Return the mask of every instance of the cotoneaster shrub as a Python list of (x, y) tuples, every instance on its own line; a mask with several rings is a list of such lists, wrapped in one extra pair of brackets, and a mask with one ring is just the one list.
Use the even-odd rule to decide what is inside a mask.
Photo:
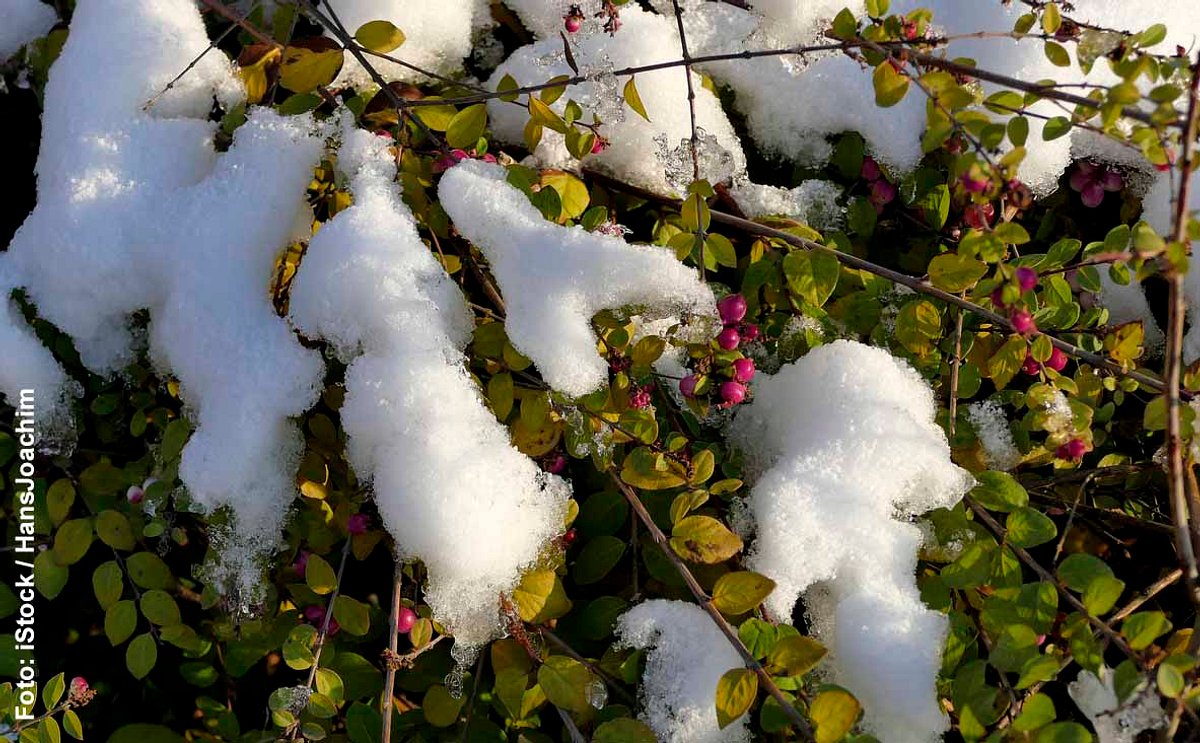
[[(1192, 431), (1200, 385), (1200, 273), (1188, 270), (1200, 190), (1193, 166), (1200, 84), (1200, 7), (1189, 0), (830, 2), (335, 0), (236, 4), (183, 0), (10, 1), (0, 18), (0, 48), (17, 199), (6, 207), (0, 261), (0, 413), (6, 549), (0, 585), (0, 676), (0, 734), (18, 741), (492, 740), (497, 741), (1086, 741), (1185, 740), (1199, 731), (1196, 441)], [(21, 615), (36, 608), (34, 650)], [(16, 681), (32, 660), (37, 685)]]

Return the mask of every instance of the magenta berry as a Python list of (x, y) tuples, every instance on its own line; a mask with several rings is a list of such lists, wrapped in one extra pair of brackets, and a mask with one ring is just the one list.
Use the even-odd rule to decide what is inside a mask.
[(310, 605), (304, 609), (304, 615), (307, 620), (314, 623), (318, 623), (323, 619), (325, 612), (324, 608), (318, 605)]
[(717, 337), (717, 342), (720, 347), (725, 350), (733, 350), (737, 348), (741, 340), (740, 332), (735, 327), (726, 327)]
[(555, 475), (560, 474), (565, 470), (567, 463), (566, 457), (561, 454), (556, 454), (545, 466), (545, 470), (550, 473)]
[(881, 177), (881, 171), (874, 159), (868, 156), (864, 158), (860, 174), (863, 179), (873, 183)]
[(306, 569), (309, 556), (310, 553), (306, 551), (300, 551), (293, 564), (293, 567), (298, 574), (302, 576), (305, 574)]
[(568, 33), (575, 33), (579, 31), (582, 25), (582, 20), (574, 15), (565, 17), (564, 24), (565, 28)]
[(721, 397), (725, 404), (732, 406), (744, 402), (747, 392), (746, 388), (742, 383), (734, 381), (727, 381), (722, 384), (720, 388)]
[(364, 514), (355, 514), (349, 517), (347, 524), (347, 530), (349, 534), (356, 536), (361, 535), (366, 533), (368, 526), (368, 517)]
[(1016, 332), (1024, 335), (1036, 332), (1037, 328), (1031, 313), (1027, 310), (1023, 309), (1019, 309), (1010, 314), (1010, 321), (1013, 328)]
[(731, 294), (721, 299), (717, 305), (719, 314), (724, 325), (734, 325), (740, 322), (746, 315), (748, 307), (746, 300), (741, 294)]
[(132, 504), (138, 504), (142, 502), (144, 498), (144, 490), (140, 487), (136, 485), (133, 485), (128, 488), (126, 495), (127, 501)]
[(403, 634), (408, 633), (415, 625), (418, 618), (415, 612), (411, 608), (405, 607), (401, 607), (397, 615), (396, 632)]
[(734, 377), (735, 381), (743, 383), (749, 382), (753, 377), (756, 371), (754, 361), (748, 358), (742, 358), (734, 361), (732, 365)]
[(1026, 292), (1032, 290), (1038, 284), (1038, 275), (1036, 271), (1029, 267), (1019, 267), (1016, 271), (1016, 278), (1022, 292)]
[(597, 136), (591, 148), (591, 154), (598, 154), (606, 150), (607, 144), (603, 138)]
[(898, 192), (897, 186), (885, 180), (880, 179), (871, 184), (870, 191), (869, 201), (878, 207), (884, 206), (892, 202), (895, 198)]
[(1039, 374), (1043, 366), (1031, 356), (1028, 354), (1022, 366), (1022, 370), (1026, 375), (1035, 376)]
[(650, 385), (645, 385), (638, 388), (630, 394), (629, 403), (632, 408), (639, 409), (643, 409), (647, 407), (651, 404), (651, 394), (653, 387)]
[(1058, 447), (1056, 451), (1056, 456), (1061, 459), (1074, 461), (1082, 458), (1087, 450), (1087, 444), (1081, 439), (1075, 438)]
[(1058, 348), (1054, 348), (1051, 353), (1050, 357), (1045, 361), (1045, 366), (1057, 372), (1061, 372), (1068, 363), (1068, 358), (1067, 354)]
[(697, 375), (689, 375), (680, 380), (679, 386), (680, 392), (685, 398), (694, 398), (695, 394), (695, 389), (699, 381)]
[(990, 300), (994, 306), (1003, 309), (1006, 305), (1003, 295), (1003, 287), (998, 287), (993, 290), (990, 296)]
[(328, 626), (327, 634), (331, 636), (337, 634), (340, 630), (340, 625), (336, 619), (330, 618)]
[(747, 324), (742, 327), (740, 331), (742, 339), (747, 342), (751, 342), (757, 339), (760, 335), (760, 331), (757, 325), (753, 324)]

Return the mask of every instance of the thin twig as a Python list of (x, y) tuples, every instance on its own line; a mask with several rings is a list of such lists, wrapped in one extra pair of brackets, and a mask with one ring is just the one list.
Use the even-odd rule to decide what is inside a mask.
[[(389, 658), (396, 657), (398, 650), (398, 626), (399, 614), (401, 607), (403, 571), (402, 563), (397, 561), (396, 565), (390, 616), (388, 653), (390, 653)], [(390, 662), (386, 666), (385, 684), (381, 711), (383, 719), (382, 743), (390, 743), (391, 737), (393, 699), (396, 670)]]

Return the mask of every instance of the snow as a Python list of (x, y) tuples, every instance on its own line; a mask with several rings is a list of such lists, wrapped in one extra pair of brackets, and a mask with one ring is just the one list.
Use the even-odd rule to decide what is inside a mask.
[(25, 45), (45, 35), (57, 21), (57, 15), (53, 7), (38, 0), (4, 0), (0, 13), (0, 62), (5, 61)]
[(619, 618), (615, 632), (622, 646), (648, 650), (641, 689), (642, 718), (663, 743), (741, 743), (751, 740), (745, 714), (722, 730), (718, 725), (715, 703), (717, 683), (725, 672), (743, 666), (740, 657), (713, 622), (699, 606), (682, 601), (658, 599), (644, 602), (630, 609)]
[(998, 402), (989, 400), (975, 403), (966, 407), (968, 419), (974, 428), (984, 452), (986, 462), (991, 469), (1006, 471), (1011, 470), (1019, 464), (1022, 458), (1014, 442), (1011, 430), (1002, 407)]
[[(329, 0), (335, 15), (351, 36), (364, 24), (378, 19), (394, 23), (405, 35), (404, 44), (389, 54), (414, 66), (439, 75), (451, 75), (462, 70), (463, 60), (470, 55), (472, 34), (480, 9), (477, 0)], [(428, 77), (400, 64), (365, 54), (372, 67), (388, 81), (429, 82)], [(346, 52), (344, 66), (333, 84), (359, 88), (376, 86), (373, 79), (352, 54)]]
[(843, 220), (844, 208), (837, 203), (842, 194), (842, 188), (834, 182), (812, 178), (791, 189), (757, 184), (744, 180), (736, 183), (729, 189), (729, 193), (746, 217), (783, 216), (802, 222), (820, 231), (838, 228)]
[(1168, 720), (1155, 689), (1152, 684), (1144, 679), (1123, 704), (1119, 702), (1114, 686), (1114, 672), (1103, 665), (1098, 676), (1089, 670), (1082, 670), (1076, 680), (1069, 684), (1068, 693), (1077, 706), (1092, 723), (1099, 743), (1133, 743), (1141, 732), (1147, 730), (1156, 730), (1167, 724)]
[(589, 323), (599, 310), (633, 306), (650, 318), (686, 313), (715, 317), (714, 297), (694, 270), (677, 261), (672, 251), (655, 246), (627, 244), (621, 237), (588, 232), (581, 227), (563, 227), (547, 221), (521, 191), (505, 182), (506, 170), (501, 166), (468, 159), (446, 172), (439, 186), (440, 201), (460, 234), (479, 248), (487, 258), (506, 305), (506, 331), (516, 349), (532, 360), (550, 386), (572, 397), (588, 394), (608, 381), (608, 367), (596, 348), (598, 340)]
[(850, 689), (864, 704), (866, 728), (889, 741), (933, 741), (948, 724), (937, 702), (935, 684), (946, 627), (945, 617), (923, 606), (913, 577), (922, 533), (910, 520), (916, 514), (957, 503), (974, 480), (951, 462), (947, 438), (934, 421), (935, 403), (931, 389), (912, 368), (880, 349), (841, 339), (819, 347), (774, 375), (755, 378), (753, 403), (740, 409), (728, 431), (730, 442), (746, 452), (747, 470), (758, 475), (747, 499), (758, 532), (746, 558), (746, 567), (771, 577), (778, 585), (766, 602), (773, 617), (788, 618), (802, 592), (820, 637), (832, 651), (835, 680)]
[(462, 294), (418, 236), (413, 219), (394, 182), (395, 166), (387, 141), (360, 130), (346, 132), (337, 167), (350, 176), (354, 205), (324, 225), (312, 240), (292, 288), (290, 308), (292, 320), (303, 334), (327, 339), (342, 360), (349, 363), (341, 420), (348, 437), (349, 458), (360, 477), (373, 480), (375, 499), (402, 559), (422, 559), (429, 573), (425, 599), (461, 645), (477, 647), (499, 635), (498, 595), (510, 592), (545, 543), (562, 530), (569, 488), (565, 481), (542, 472), (535, 463), (510, 445), (507, 431), (484, 404), (461, 351), (470, 339), (473, 323)]
[[(237, 520), (226, 536), (230, 547), (211, 576), (222, 585), (252, 595), (260, 582), (255, 560), (273, 549), (294, 490), (293, 476), (302, 441), (291, 419), (313, 403), (323, 371), (319, 356), (303, 348), (270, 304), (267, 289), (276, 256), (287, 242), (323, 144), (308, 116), (284, 118), (265, 110), (253, 112), (226, 154), (216, 155), (211, 141), (215, 126), (206, 120), (215, 96), (230, 104), (242, 94), (239, 81), (226, 57), (209, 54), (147, 113), (142, 107), (209, 44), (199, 12), (188, 0), (113, 0), (78, 4), (69, 38), (46, 86), (42, 147), (38, 163), (38, 205), (15, 236), (6, 255), (6, 283), (25, 289), (40, 315), (74, 338), (84, 363), (96, 373), (111, 374), (135, 358), (127, 317), (136, 310), (149, 308), (151, 354), (163, 371), (175, 374), (195, 432), (181, 455), (180, 475), (195, 503), (207, 510), (231, 505)], [(19, 326), (5, 325), (3, 352), (12, 369), (29, 369), (46, 404), (69, 391)], [(6, 379), (6, 396), (23, 381)]]
[[(678, 60), (680, 51), (675, 21), (647, 12), (631, 4), (621, 7), (622, 28), (613, 36), (603, 33), (572, 35), (574, 57), (587, 82), (571, 87), (551, 107), (561, 114), (570, 98), (576, 100), (585, 112), (583, 120), (590, 123), (594, 113), (603, 123), (598, 132), (611, 143), (602, 153), (585, 156), (582, 164), (661, 194), (678, 193), (677, 178), (662, 160), (684, 140), (690, 139), (691, 129), (684, 68), (680, 66), (636, 75), (636, 86), (649, 118), (649, 122), (623, 104), (621, 94), (628, 77), (613, 78), (612, 70)], [(692, 74), (698, 126), (710, 135), (714, 144), (707, 147), (700, 175), (716, 184), (744, 171), (745, 160), (741, 145), (717, 98), (701, 85), (700, 76)], [(558, 75), (573, 75), (563, 53), (562, 40), (556, 35), (517, 50), (494, 72), (486, 87), (494, 89), (506, 73), (523, 85), (545, 82)], [(529, 116), (525, 108), (497, 99), (488, 103), (491, 128), (498, 141), (517, 145), (524, 141), (524, 129)], [(563, 135), (546, 129), (533, 157), (542, 167), (573, 168), (576, 162), (566, 149)], [(691, 160), (687, 160), (686, 181), (692, 180)], [(561, 13), (555, 24), (562, 25)]]

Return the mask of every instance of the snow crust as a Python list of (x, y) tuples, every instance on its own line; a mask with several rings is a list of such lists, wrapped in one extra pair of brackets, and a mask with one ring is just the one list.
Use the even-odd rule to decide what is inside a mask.
[(410, 210), (401, 201), (388, 142), (363, 130), (347, 130), (337, 166), (348, 175), (355, 204), (324, 225), (311, 242), (291, 291), (291, 317), (301, 333), (327, 338), (347, 367), (345, 403), (340, 411), (351, 461), (360, 476), (374, 481), (375, 500), (403, 559), (421, 559), (428, 570), (427, 599), (437, 619), (450, 627), (459, 645), (478, 647), (499, 634), (498, 595), (510, 591), (547, 541), (562, 530), (569, 484), (545, 472), (510, 444), (507, 431), (487, 408), (466, 368), (462, 350), (469, 340), (473, 324), (463, 296), (418, 235)]
[(648, 650), (641, 688), (642, 719), (663, 743), (743, 743), (751, 740), (744, 715), (723, 730), (719, 728), (715, 704), (716, 690), (719, 679), (726, 671), (744, 666), (740, 657), (713, 622), (699, 606), (682, 601), (657, 599), (644, 602), (630, 609), (619, 618), (615, 632), (622, 646)]
[(23, 46), (45, 35), (57, 21), (57, 15), (53, 7), (37, 0), (4, 0), (0, 10), (0, 63), (9, 58)]
[[(38, 205), (15, 236), (3, 260), (2, 285), (24, 288), (42, 316), (73, 337), (85, 364), (96, 373), (111, 374), (133, 359), (134, 345), (126, 318), (137, 309), (149, 308), (151, 353), (162, 369), (176, 375), (195, 430), (182, 455), (180, 475), (196, 504), (208, 510), (231, 505), (237, 521), (217, 581), (252, 593), (260, 581), (255, 561), (278, 543), (282, 519), (294, 492), (293, 476), (302, 441), (290, 418), (303, 412), (315, 398), (323, 367), (317, 354), (303, 348), (270, 304), (267, 288), (276, 256), (290, 235), (323, 143), (308, 116), (284, 118), (266, 110), (253, 111), (227, 153), (217, 156), (212, 145), (214, 125), (206, 120), (215, 96), (231, 104), (241, 95), (241, 85), (226, 57), (210, 53), (147, 112), (142, 107), (209, 43), (196, 6), (186, 0), (83, 0), (75, 11), (70, 36), (46, 86), (42, 147), (38, 159)], [(10, 311), (0, 334), (0, 352), (6, 358), (3, 391), (10, 401), (22, 385), (45, 384), (39, 395), (47, 403), (70, 392), (65, 379)], [(102, 83), (106, 95), (93, 95)]]
[(505, 182), (506, 172), (502, 166), (467, 159), (445, 173), (438, 188), (441, 202), (460, 234), (479, 248), (487, 258), (506, 304), (506, 330), (513, 345), (536, 365), (550, 387), (572, 396), (585, 395), (607, 382), (608, 368), (596, 347), (598, 341), (589, 321), (600, 310), (633, 306), (650, 319), (685, 313), (715, 316), (715, 302), (710, 289), (700, 281), (695, 271), (676, 260), (671, 251), (657, 246), (628, 244), (620, 237), (589, 232), (578, 226), (568, 228), (548, 222), (521, 191)]
[(928, 510), (954, 505), (974, 482), (968, 473), (951, 463), (946, 436), (934, 422), (935, 404), (931, 389), (913, 369), (881, 349), (841, 340), (819, 347), (774, 375), (754, 380), (754, 403), (739, 410), (728, 431), (731, 443), (745, 450), (749, 469), (760, 473), (747, 500), (757, 531), (745, 565), (772, 578), (778, 585), (765, 604), (775, 618), (787, 620), (802, 591), (820, 637), (832, 651), (835, 679), (861, 699), (866, 713), (864, 726), (887, 741), (932, 741), (948, 727), (934, 689), (947, 620), (922, 604), (914, 577), (921, 530), (908, 520)]

